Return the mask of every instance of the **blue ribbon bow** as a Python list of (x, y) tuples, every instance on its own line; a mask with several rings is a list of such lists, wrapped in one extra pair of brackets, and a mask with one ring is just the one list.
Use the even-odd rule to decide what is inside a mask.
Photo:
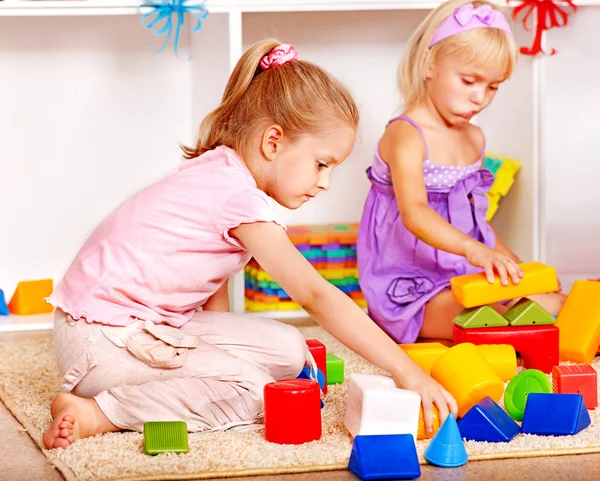
[[(191, 17), (193, 24), (189, 27), (191, 32), (195, 32), (199, 31), (202, 25), (202, 21), (208, 16), (208, 10), (205, 8), (203, 0), (192, 4), (188, 3), (193, 0), (164, 0), (160, 1), (150, 1), (140, 5), (140, 9), (150, 9), (150, 11), (144, 13), (140, 22), (154, 34), (159, 36), (166, 35), (165, 41), (156, 54), (161, 53), (168, 44), (174, 31), (174, 39), (173, 43), (175, 55), (179, 58), (179, 44), (181, 32), (186, 20), (186, 14)], [(192, 55), (188, 53), (188, 60)]]

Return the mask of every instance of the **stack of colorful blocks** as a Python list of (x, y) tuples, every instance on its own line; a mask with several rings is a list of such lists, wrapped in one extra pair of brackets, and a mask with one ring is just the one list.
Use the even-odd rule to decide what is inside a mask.
[(492, 219), (498, 209), (500, 199), (506, 195), (514, 183), (516, 173), (520, 168), (519, 162), (505, 157), (486, 155), (483, 164), (483, 168), (490, 170), (495, 178), (494, 182), (490, 190), (487, 194), (489, 201), (489, 206), (486, 218), (488, 222)]
[[(326, 225), (291, 226), (288, 229), (288, 235), (293, 243), (302, 254), (324, 278), (347, 294), (361, 307), (366, 307), (366, 302), (359, 286), (356, 256), (356, 243), (358, 228), (358, 224), (332, 224)], [(253, 258), (245, 268), (245, 310), (255, 312), (277, 310), (301, 310), (300, 306), (291, 300), (289, 296), (260, 266)]]

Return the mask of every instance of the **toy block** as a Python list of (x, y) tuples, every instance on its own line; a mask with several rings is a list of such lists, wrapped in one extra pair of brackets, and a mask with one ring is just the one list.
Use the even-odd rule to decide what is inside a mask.
[(463, 343), (452, 347), (436, 361), (431, 370), (431, 376), (443, 386), (456, 399), (458, 406), (458, 414), (461, 418), (470, 408), (488, 396), (496, 401), (500, 400), (504, 391), (504, 382), (497, 375), (476, 346), (470, 343)]
[(187, 425), (184, 421), (161, 421), (159, 422), (148, 422), (144, 423), (144, 445), (146, 454), (151, 455), (156, 455), (167, 452), (182, 453), (189, 453)]
[(489, 170), (495, 175), (497, 171), (500, 167), (502, 165), (502, 161), (501, 159), (489, 156), (485, 156), (484, 159), (482, 168)]
[(582, 365), (571, 365), (555, 366), (552, 371), (552, 391), (555, 393), (562, 393), (581, 394), (588, 410), (593, 410), (598, 406), (597, 393), (597, 372), (592, 366), (586, 364)]
[(458, 422), (458, 426), (462, 439), (486, 442), (509, 442), (519, 433), (520, 429), (519, 425), (495, 402), (491, 398), (487, 397), (479, 403), (472, 407), (462, 419)]
[(348, 465), (348, 469), (362, 480), (413, 479), (420, 477), (421, 472), (414, 439), (409, 434), (394, 434), (392, 435), (360, 435), (355, 437)]
[(399, 344), (399, 346), (411, 359), (414, 362), (424, 371), (429, 375), (431, 371), (431, 368), (440, 356), (447, 352), (449, 348), (438, 342), (432, 342), (430, 343)]
[(397, 388), (391, 377), (368, 374), (352, 374), (348, 380), (347, 405), (344, 423), (350, 434), (354, 437), (361, 435), (396, 434), (411, 434), (416, 441), (417, 435), (421, 399), (419, 395), (412, 391)]
[(440, 425), (439, 414), (437, 409), (434, 404), (433, 409), (433, 430), (431, 433), (427, 433), (425, 429), (423, 412), (422, 405), (420, 410), (419, 421), (417, 435), (417, 440), (421, 440), (428, 439), (432, 438), (439, 429)]
[(466, 308), (485, 305), (501, 301), (543, 293), (552, 292), (558, 290), (558, 281), (555, 269), (540, 262), (532, 262), (519, 265), (525, 274), (518, 284), (513, 284), (510, 280), (507, 286), (502, 285), (497, 274), (493, 284), (489, 283), (484, 273), (476, 273), (452, 278), (450, 282), (454, 299)]
[(530, 393), (552, 393), (552, 385), (547, 375), (538, 370), (532, 369), (528, 369), (521, 372), (510, 381), (504, 394), (504, 402), (505, 408), (512, 418), (518, 421), (522, 420), (526, 406), (527, 400)]
[(576, 280), (557, 319), (556, 326), (560, 331), (560, 346), (559, 350), (560, 360), (587, 364), (591, 363), (600, 344), (600, 282)]
[(552, 325), (556, 323), (555, 317), (551, 315), (537, 303), (524, 297), (505, 313), (504, 316), (508, 321), (510, 325), (516, 326), (529, 325)]
[(499, 202), (490, 198), (489, 201), (488, 205), (488, 209), (486, 213), (486, 221), (489, 222), (493, 219), (494, 216), (497, 212), (499, 208)]
[(521, 355), (525, 368), (537, 369), (549, 374), (553, 367), (559, 364), (558, 354), (559, 338), (559, 330), (555, 325), (527, 326), (513, 326), (470, 329), (464, 329), (454, 324), (453, 329), (453, 340), (455, 345), (465, 342), (476, 344), (509, 344)]
[(326, 350), (326, 346), (319, 341), (315, 339), (307, 339), (306, 342), (307, 346), (315, 361), (318, 369), (322, 371), (325, 377), (325, 386), (323, 390), (322, 388), (324, 394), (327, 394), (327, 373)]
[(446, 419), (442, 426), (430, 442), (424, 452), (424, 456), (427, 461), (435, 466), (444, 467), (458, 467), (463, 465), (467, 462), (468, 458), (465, 447), (454, 416), (451, 413)]
[(327, 353), (326, 356), (327, 374), (328, 372), (327, 382), (329, 385), (334, 384), (340, 384), (344, 382), (344, 360), (330, 353)]
[(315, 380), (297, 379), (286, 379), (266, 384), (264, 388), (264, 411), (265, 437), (267, 441), (280, 444), (301, 444), (320, 439), (322, 432), (320, 401), (320, 390), (319, 385)]
[(485, 344), (477, 346), (496, 374), (504, 381), (508, 381), (516, 375), (517, 363), (516, 351), (512, 345), (504, 344)]
[(4, 293), (0, 288), (0, 315), (9, 315), (8, 307), (6, 304)]
[(325, 378), (323, 372), (319, 369), (317, 369), (317, 374), (316, 372), (317, 379), (315, 379), (311, 376), (310, 367), (308, 366), (304, 366), (302, 371), (301, 372), (297, 377), (297, 379), (310, 379), (315, 380), (317, 381), (322, 391), (325, 385)]
[(480, 306), (482, 307), (466, 308), (457, 316), (453, 320), (454, 324), (458, 325), (464, 328), (499, 327), (509, 325), (508, 321), (494, 309), (488, 306)]
[(583, 398), (580, 394), (553, 394), (531, 393), (528, 397), (522, 424), (522, 432), (528, 434), (561, 436), (562, 435), (575, 435), (592, 423)]
[(9, 313), (20, 315), (28, 315), (48, 313), (53, 311), (53, 306), (44, 301), (53, 292), (53, 283), (52, 279), (43, 279), (44, 280), (21, 281), (18, 285), (8, 305)]

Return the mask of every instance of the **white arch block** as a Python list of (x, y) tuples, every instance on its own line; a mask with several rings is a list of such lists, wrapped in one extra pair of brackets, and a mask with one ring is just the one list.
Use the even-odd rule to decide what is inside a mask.
[(391, 377), (369, 374), (353, 374), (349, 376), (347, 395), (347, 402), (345, 420), (345, 426), (353, 437), (357, 435), (404, 434), (411, 434), (416, 442), (417, 436), (421, 399), (419, 395), (412, 391), (396, 388), (394, 382)]

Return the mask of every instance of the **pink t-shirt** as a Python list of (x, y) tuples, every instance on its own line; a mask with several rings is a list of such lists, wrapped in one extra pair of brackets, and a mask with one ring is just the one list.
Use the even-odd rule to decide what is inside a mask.
[(117, 326), (124, 326), (141, 319), (178, 327), (189, 321), (192, 316), (225, 281), (241, 270), (250, 259), (250, 255), (237, 240), (229, 236), (229, 231), (243, 223), (275, 222), (285, 228), (273, 211), (273, 200), (257, 188), (256, 182), (242, 160), (232, 149), (221, 146), (194, 159), (183, 162), (167, 177), (132, 196), (111, 213), (95, 230), (83, 246), (48, 301), (76, 319), (84, 317), (87, 321)]

